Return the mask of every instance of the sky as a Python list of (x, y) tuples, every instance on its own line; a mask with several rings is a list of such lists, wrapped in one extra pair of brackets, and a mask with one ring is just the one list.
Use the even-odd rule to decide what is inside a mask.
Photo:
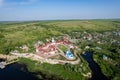
[(0, 21), (17, 21), (34, 20), (60, 20), (77, 19), (105, 19), (120, 18), (120, 0), (0, 0)]

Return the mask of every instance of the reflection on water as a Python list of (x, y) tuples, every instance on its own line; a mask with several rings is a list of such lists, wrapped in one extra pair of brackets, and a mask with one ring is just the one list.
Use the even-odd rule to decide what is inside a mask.
[(14, 64), (8, 65), (6, 68), (2, 69), (0, 69), (0, 80), (39, 80), (39, 79), (29, 72), (28, 71), (26, 65), (22, 64), (18, 64), (16, 63)]
[[(50, 77), (47, 77), (47, 74), (45, 74), (41, 72), (32, 72), (34, 73), (29, 72), (26, 65), (24, 64), (20, 64), (14, 63), (16, 64), (12, 64), (5, 67), (7, 68), (1, 69), (0, 70), (0, 80), (39, 80), (41, 79), (39, 79), (34, 75), (39, 75), (43, 78), (41, 80), (64, 80), (57, 77), (54, 75), (50, 75)], [(92, 76), (91, 80), (109, 80), (102, 72), (100, 67), (99, 66), (93, 59), (93, 53), (87, 52), (84, 53), (86, 54), (81, 54), (82, 57), (87, 61), (92, 72)]]
[[(12, 64), (7, 66), (3, 69), (0, 69), (0, 80), (64, 80), (58, 76), (54, 75), (53, 75), (39, 71), (37, 72), (29, 72), (26, 65), (24, 64), (20, 64), (14, 63), (16, 64)], [(39, 75), (41, 79), (39, 79), (35, 76), (38, 75)]]
[(97, 63), (93, 60), (93, 53), (88, 52), (84, 52), (86, 53), (80, 55), (87, 61), (92, 72), (92, 76), (91, 80), (110, 80), (102, 73), (101, 69)]

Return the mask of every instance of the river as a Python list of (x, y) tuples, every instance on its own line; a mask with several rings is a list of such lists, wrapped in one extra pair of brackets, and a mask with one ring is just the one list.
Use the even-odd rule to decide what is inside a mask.
[[(56, 78), (58, 77), (55, 78), (55, 76), (49, 77), (49, 78), (45, 76), (48, 74), (44, 74), (41, 72), (36, 72), (32, 73), (28, 71), (27, 66), (24, 64), (13, 63), (15, 64), (11, 64), (5, 67), (4, 69), (0, 69), (0, 80), (45, 80), (43, 79), (48, 80), (54, 80), (58, 79), (56, 80), (63, 80), (61, 79)], [(92, 73), (92, 76), (91, 80), (109, 80), (102, 72), (100, 66), (94, 61), (93, 57), (93, 53), (87, 52), (83, 53), (85, 54), (81, 54), (81, 55), (88, 63)], [(38, 74), (42, 76), (42, 79), (38, 79), (36, 76), (37, 74), (38, 76)]]
[[(48, 73), (44, 74), (46, 73), (40, 71), (36, 72), (29, 72), (26, 65), (25, 64), (21, 64), (15, 63), (13, 64), (11, 64), (7, 66), (3, 69), (0, 69), (0, 80), (63, 80), (63, 79), (55, 75), (47, 74)], [(39, 78), (35, 76), (39, 76), (38, 75), (42, 77), (40, 78)]]
[(86, 51), (83, 55), (82, 53), (81, 55), (88, 63), (92, 73), (92, 77), (91, 80), (109, 80), (102, 72), (100, 66), (94, 61), (93, 57), (93, 53), (89, 52)]
[(40, 80), (32, 74), (33, 73), (28, 72), (27, 68), (25, 64), (21, 64), (16, 63), (12, 64), (11, 64), (7, 66), (3, 69), (0, 69), (0, 80)]

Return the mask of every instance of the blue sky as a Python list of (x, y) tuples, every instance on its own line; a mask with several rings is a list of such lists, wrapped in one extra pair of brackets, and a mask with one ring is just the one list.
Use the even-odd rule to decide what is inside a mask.
[(0, 21), (6, 21), (27, 20), (49, 20), (66, 19), (101, 19), (116, 18), (120, 18), (120, 0), (0, 0)]

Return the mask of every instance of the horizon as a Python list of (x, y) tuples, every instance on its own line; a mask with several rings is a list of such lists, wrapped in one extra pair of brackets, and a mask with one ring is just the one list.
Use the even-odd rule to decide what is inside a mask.
[(85, 21), (89, 20), (87, 21), (96, 20), (120, 20), (120, 18), (108, 18), (104, 19), (100, 18), (102, 19), (52, 19), (46, 20), (48, 19), (44, 20), (16, 20), (6, 21), (8, 20), (4, 21), (0, 21), (1, 22), (31, 22), (44, 21)]
[(114, 0), (83, 0), (85, 1), (81, 0), (20, 0), (22, 1), (18, 0), (0, 0), (0, 21), (34, 21), (51, 20), (83, 20), (100, 19), (119, 19), (120, 17), (120, 13), (119, 9), (120, 5), (119, 6), (120, 1)]

